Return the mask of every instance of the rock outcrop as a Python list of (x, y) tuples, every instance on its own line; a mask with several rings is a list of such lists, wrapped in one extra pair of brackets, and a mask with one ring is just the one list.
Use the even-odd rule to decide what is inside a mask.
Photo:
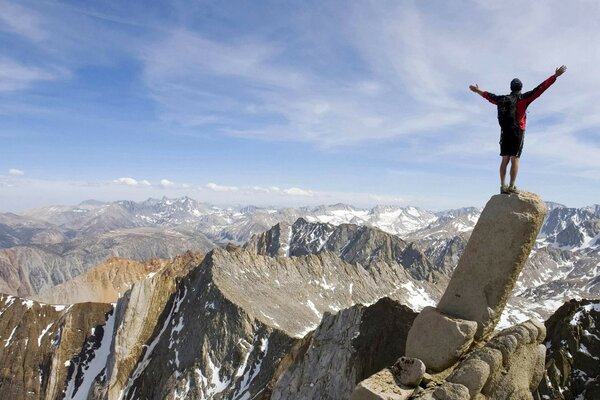
[(410, 388), (401, 383), (398, 369), (383, 370), (358, 385), (352, 398), (358, 400), (391, 398), (398, 399), (418, 398), (429, 399), (530, 399), (540, 380), (544, 369), (545, 346), (541, 344), (545, 336), (545, 329), (541, 324), (531, 321), (506, 329), (494, 336), (494, 329), (528, 257), (542, 224), (546, 210), (540, 198), (534, 194), (523, 192), (516, 195), (494, 195), (484, 209), (475, 227), (464, 252), (445, 292), (436, 308), (427, 307), (415, 319), (407, 337), (406, 356), (422, 360), (431, 376), (420, 386)]
[(151, 259), (144, 261), (138, 261), (119, 258), (112, 258), (101, 264), (94, 267), (66, 282), (45, 290), (37, 295), (29, 296), (33, 300), (51, 304), (68, 304), (88, 302), (114, 303), (137, 282), (157, 274), (167, 274), (174, 277), (186, 275), (192, 268), (200, 264), (204, 256), (202, 252), (187, 252), (170, 260)]
[(464, 252), (445, 292), (437, 307), (441, 312), (454, 317), (478, 322), (478, 328), (475, 338), (479, 339), (491, 334), (501, 315), (538, 235), (546, 213), (546, 208), (541, 198), (532, 193), (522, 192), (517, 195), (494, 195), (486, 205), (474, 229)]
[(537, 390), (537, 398), (550, 400), (595, 399), (600, 398), (600, 335), (600, 302), (587, 300), (571, 300), (559, 308), (553, 316), (546, 321), (545, 325), (548, 332), (545, 343), (547, 350), (545, 375)]
[[(400, 268), (366, 270), (359, 266), (347, 263), (330, 253), (300, 257), (261, 257), (230, 245), (229, 250), (216, 249), (208, 254), (200, 265), (183, 278), (171, 277), (158, 274), (135, 284), (117, 303), (114, 321), (114, 337), (103, 374), (89, 389), (89, 396), (96, 399), (171, 398), (240, 398), (264, 396), (277, 386), (275, 377), (298, 373), (294, 368), (300, 361), (308, 365), (321, 359), (313, 352), (304, 352), (296, 358), (289, 355), (308, 339), (303, 337), (321, 323), (322, 329), (319, 335), (309, 337), (313, 346), (318, 344), (341, 360), (348, 359), (353, 370), (352, 381), (344, 387), (349, 391), (356, 382), (379, 368), (400, 354), (404, 341), (397, 338), (405, 334), (414, 314), (395, 300), (344, 310), (358, 303), (371, 304), (388, 294), (397, 299), (405, 298), (407, 292), (401, 283), (407, 273)], [(320, 337), (333, 334), (330, 324), (337, 318), (339, 329), (358, 329), (359, 335), (341, 343), (354, 346), (354, 350), (327, 345)], [(338, 385), (322, 380), (322, 385), (332, 392), (339, 391), (343, 379), (339, 378)], [(387, 347), (390, 353), (385, 356), (378, 355), (371, 346)], [(374, 324), (375, 318), (390, 322), (387, 331)], [(396, 330), (396, 336), (382, 334)], [(325, 314), (327, 325), (321, 320)]]
[[(497, 195), (492, 197), (484, 209), (475, 227), (465, 250), (445, 292), (437, 306), (437, 310), (427, 309), (417, 317), (408, 338), (407, 356), (420, 359), (426, 364), (428, 371), (439, 373), (451, 366), (474, 344), (491, 336), (534, 243), (542, 223), (546, 210), (541, 199), (533, 194), (522, 192), (517, 195)], [(476, 330), (472, 333), (470, 324), (474, 324)]]
[(544, 358), (546, 348), (542, 343), (546, 333), (544, 326), (533, 321), (527, 322), (501, 331), (482, 347), (472, 351), (454, 366), (451, 373), (438, 376), (426, 374), (421, 386), (408, 386), (401, 383), (401, 369), (392, 367), (382, 370), (357, 386), (351, 400), (415, 399), (432, 400), (450, 399), (455, 400), (485, 399), (504, 400), (533, 399), (532, 393), (537, 387), (544, 373)]
[(258, 254), (273, 256), (300, 256), (330, 252), (336, 254), (345, 261), (354, 264), (359, 264), (367, 269), (373, 264), (379, 262), (396, 263), (403, 266), (415, 280), (434, 280), (437, 274), (429, 260), (417, 246), (403, 240), (399, 237), (383, 231), (377, 228), (347, 224), (343, 224), (336, 226), (324, 223), (311, 223), (300, 217), (294, 224), (280, 223), (264, 233), (254, 236), (244, 245), (245, 249)]
[[(0, 295), (0, 391), (3, 399), (60, 399), (67, 393), (73, 394), (73, 382), (78, 381), (80, 386), (89, 388), (95, 375), (88, 379), (94, 370), (99, 375), (107, 358), (102, 361), (100, 356), (95, 359), (102, 367), (98, 370), (90, 363), (94, 357), (89, 357), (103, 346), (105, 352), (112, 339), (113, 306), (109, 304), (89, 303), (72, 305), (68, 307), (48, 305), (7, 295)], [(84, 365), (92, 369), (85, 380), (81, 369)]]
[(408, 308), (388, 298), (384, 298), (370, 306), (356, 305), (334, 314), (326, 313), (317, 328), (304, 339), (302, 349), (294, 358), (284, 372), (277, 374), (270, 398), (274, 400), (301, 399), (345, 399), (349, 398), (356, 384), (394, 361), (403, 355), (408, 330), (417, 314)]
[(72, 279), (93, 267), (113, 257), (142, 261), (154, 258), (170, 259), (189, 250), (196, 251), (207, 251), (215, 246), (200, 233), (144, 227), (107, 232), (95, 235), (82, 237), (72, 241), (42, 246), (17, 246), (0, 250), (0, 293), (29, 297)]

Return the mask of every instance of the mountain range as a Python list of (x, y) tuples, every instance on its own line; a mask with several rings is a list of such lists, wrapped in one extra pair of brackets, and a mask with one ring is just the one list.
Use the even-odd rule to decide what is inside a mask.
[[(301, 216), (302, 209), (222, 209), (206, 206), (209, 218), (230, 218), (231, 226), (216, 228), (200, 236), (210, 242), (195, 242), (180, 232), (200, 231), (200, 222), (187, 217), (200, 209), (170, 208), (174, 219), (140, 214), (130, 220), (154, 222), (135, 226), (122, 220), (109, 232), (111, 218), (100, 209), (141, 209), (131, 203), (102, 204), (87, 201), (83, 206), (92, 208), (90, 219), (73, 217), (65, 208), (35, 210), (27, 215), (3, 215), (3, 221), (13, 220), (4, 238), (22, 243), (0, 250), (8, 260), (12, 254), (40, 249), (58, 259), (74, 252), (90, 257), (101, 248), (107, 255), (125, 249), (135, 256), (127, 258), (92, 258), (88, 267), (58, 283), (48, 279), (39, 291), (17, 297), (13, 292), (0, 296), (0, 393), (11, 398), (49, 398), (132, 399), (136, 398), (284, 399), (301, 392), (305, 398), (346, 398), (356, 383), (387, 366), (402, 355), (407, 331), (419, 310), (438, 301), (481, 211), (471, 207), (437, 214), (412, 208), (398, 209), (379, 207), (379, 213), (340, 205), (315, 208)], [(598, 208), (572, 209), (555, 205), (548, 214), (530, 258), (501, 323), (505, 327), (533, 316), (545, 320), (574, 293), (597, 299)], [(569, 392), (574, 397), (597, 390), (593, 379), (582, 379), (580, 370), (592, 377), (596, 370), (598, 301), (586, 300), (559, 310), (548, 322), (548, 361), (560, 367), (560, 374), (547, 370), (546, 384), (538, 389), (540, 397)], [(179, 251), (175, 244), (198, 243), (211, 251), (170, 257), (167, 251)], [(145, 248), (151, 241), (128, 239), (145, 230), (156, 232), (155, 241), (167, 240)], [(44, 243), (42, 230), (60, 232), (64, 239)], [(152, 205), (156, 211), (190, 200), (165, 200)], [(384, 221), (383, 229), (407, 229), (400, 235), (376, 227), (367, 221)], [(256, 228), (283, 215), (287, 217), (260, 231)], [(224, 246), (226, 236), (246, 238)], [(333, 363), (342, 369), (336, 374), (324, 367)], [(583, 334), (576, 326), (585, 320)], [(122, 237), (111, 243), (106, 237)]]
[[(287, 238), (277, 251), (277, 255), (296, 255), (332, 251), (348, 261), (368, 265), (367, 257), (376, 258), (378, 254), (360, 255), (371, 241), (389, 240), (391, 248), (383, 258), (410, 265), (411, 277), (419, 289), (424, 275), (429, 274), (428, 298), (436, 299), (454, 268), (479, 217), (482, 209), (471, 207), (435, 212), (416, 207), (378, 206), (371, 209), (363, 209), (344, 204), (300, 208), (219, 207), (185, 197), (174, 199), (149, 199), (143, 202), (121, 201), (111, 202), (87, 201), (75, 206), (53, 206), (29, 210), (18, 214), (8, 213), (0, 214), (0, 292), (32, 298), (70, 280), (113, 257), (136, 261), (155, 259), (171, 259), (186, 251), (203, 252), (231, 243), (257, 247), (260, 235), (268, 231), (280, 239)], [(532, 254), (517, 286), (516, 292), (507, 309), (507, 325), (531, 316), (545, 319), (565, 301), (572, 298), (596, 297), (600, 295), (600, 205), (572, 209), (556, 203), (546, 202), (549, 211)], [(276, 255), (272, 250), (254, 248), (258, 254)], [(288, 236), (294, 226), (295, 237)], [(347, 248), (350, 236), (354, 242)]]

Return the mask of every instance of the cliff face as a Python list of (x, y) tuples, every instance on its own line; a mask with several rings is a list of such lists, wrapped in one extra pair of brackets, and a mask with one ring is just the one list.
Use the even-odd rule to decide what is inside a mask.
[(182, 233), (178, 231), (144, 227), (100, 233), (92, 236), (87, 236), (71, 241), (53, 244), (17, 246), (0, 250), (0, 293), (29, 297), (48, 290), (55, 286), (73, 279), (95, 266), (115, 257), (140, 261), (154, 258), (170, 259), (189, 250), (205, 251), (215, 246), (200, 234)]
[[(330, 253), (302, 257), (280, 258), (260, 256), (241, 250), (233, 251), (215, 250), (208, 254), (203, 264), (178, 284), (176, 291), (158, 320), (149, 345), (140, 357), (129, 378), (122, 388), (125, 397), (172, 398), (177, 393), (194, 398), (236, 398), (243, 395), (251, 398), (264, 392), (274, 375), (279, 362), (297, 342), (320, 323), (324, 313), (333, 313), (357, 303), (373, 303), (386, 294), (403, 291), (393, 280), (402, 276), (371, 274), (362, 268), (346, 263)], [(122, 337), (130, 335), (124, 330)], [(122, 389), (114, 386), (115, 392)]]
[(292, 357), (284, 371), (275, 375), (276, 380), (270, 398), (274, 400), (299, 399), (342, 399), (349, 398), (356, 384), (384, 367), (393, 363), (403, 354), (408, 330), (417, 314), (405, 306), (387, 297), (370, 306), (356, 305), (334, 314), (326, 313), (318, 327), (304, 339), (300, 351)]
[(94, 267), (66, 282), (45, 290), (40, 293), (29, 298), (46, 303), (55, 304), (68, 304), (88, 302), (114, 303), (137, 282), (157, 274), (168, 274), (175, 277), (185, 275), (194, 267), (200, 264), (204, 256), (204, 253), (195, 253), (188, 252), (169, 260), (151, 259), (143, 262), (115, 257)]
[(546, 369), (544, 377), (537, 391), (540, 399), (564, 400), (581, 399), (593, 399), (600, 398), (600, 382), (598, 378), (600, 374), (600, 302), (587, 300), (573, 300), (560, 307), (552, 317), (545, 323), (548, 333), (545, 342), (547, 348)]
[(395, 263), (402, 266), (415, 280), (433, 280), (435, 275), (434, 267), (420, 249), (413, 244), (406, 242), (399, 237), (388, 233), (376, 228), (346, 224), (335, 226), (324, 223), (311, 223), (300, 217), (294, 224), (280, 223), (264, 233), (254, 236), (244, 245), (245, 249), (262, 255), (277, 256), (301, 256), (326, 252), (337, 254), (340, 258), (349, 263), (358, 264), (368, 269), (370, 265), (380, 262)]
[[(69, 386), (69, 382), (74, 381), (80, 367), (89, 361), (86, 356), (102, 347), (105, 352), (112, 338), (113, 307), (109, 304), (88, 303), (69, 306), (53, 306), (6, 295), (0, 295), (0, 392), (4, 399), (54, 399), (61, 398)], [(82, 379), (80, 384), (90, 385), (91, 381)]]

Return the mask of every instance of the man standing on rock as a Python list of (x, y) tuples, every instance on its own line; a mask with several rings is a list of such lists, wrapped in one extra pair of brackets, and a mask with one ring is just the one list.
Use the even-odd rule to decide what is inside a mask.
[[(498, 114), (498, 119), (501, 129), (500, 145), (502, 158), (500, 166), (501, 193), (505, 194), (514, 193), (518, 193), (515, 184), (519, 166), (519, 159), (523, 148), (524, 136), (526, 125), (526, 111), (528, 106), (556, 81), (556, 79), (566, 71), (566, 67), (564, 65), (556, 69), (555, 73), (542, 83), (532, 90), (525, 93), (521, 93), (522, 85), (521, 81), (516, 78), (512, 80), (510, 84), (511, 92), (509, 95), (496, 95), (489, 92), (480, 90), (478, 85), (470, 85), (470, 90), (480, 95), (496, 106), (497, 104)], [(509, 160), (511, 164), (509, 187), (505, 183), (506, 172)]]

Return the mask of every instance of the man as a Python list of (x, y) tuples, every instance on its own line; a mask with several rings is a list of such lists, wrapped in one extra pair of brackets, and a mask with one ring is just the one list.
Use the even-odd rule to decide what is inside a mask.
[[(566, 71), (566, 67), (564, 65), (556, 69), (555, 73), (550, 77), (531, 91), (525, 93), (521, 93), (522, 85), (521, 81), (516, 78), (510, 82), (511, 94), (507, 95), (496, 95), (479, 89), (478, 85), (469, 85), (470, 90), (480, 95), (487, 100), (498, 107), (498, 118), (501, 129), (500, 145), (502, 158), (500, 166), (500, 175), (501, 185), (500, 192), (504, 194), (517, 193), (515, 183), (519, 166), (519, 160), (522, 151), (526, 124), (526, 111), (528, 106), (556, 81), (556, 79)], [(510, 182), (508, 187), (505, 183), (506, 172), (509, 161), (511, 165), (510, 172)]]

